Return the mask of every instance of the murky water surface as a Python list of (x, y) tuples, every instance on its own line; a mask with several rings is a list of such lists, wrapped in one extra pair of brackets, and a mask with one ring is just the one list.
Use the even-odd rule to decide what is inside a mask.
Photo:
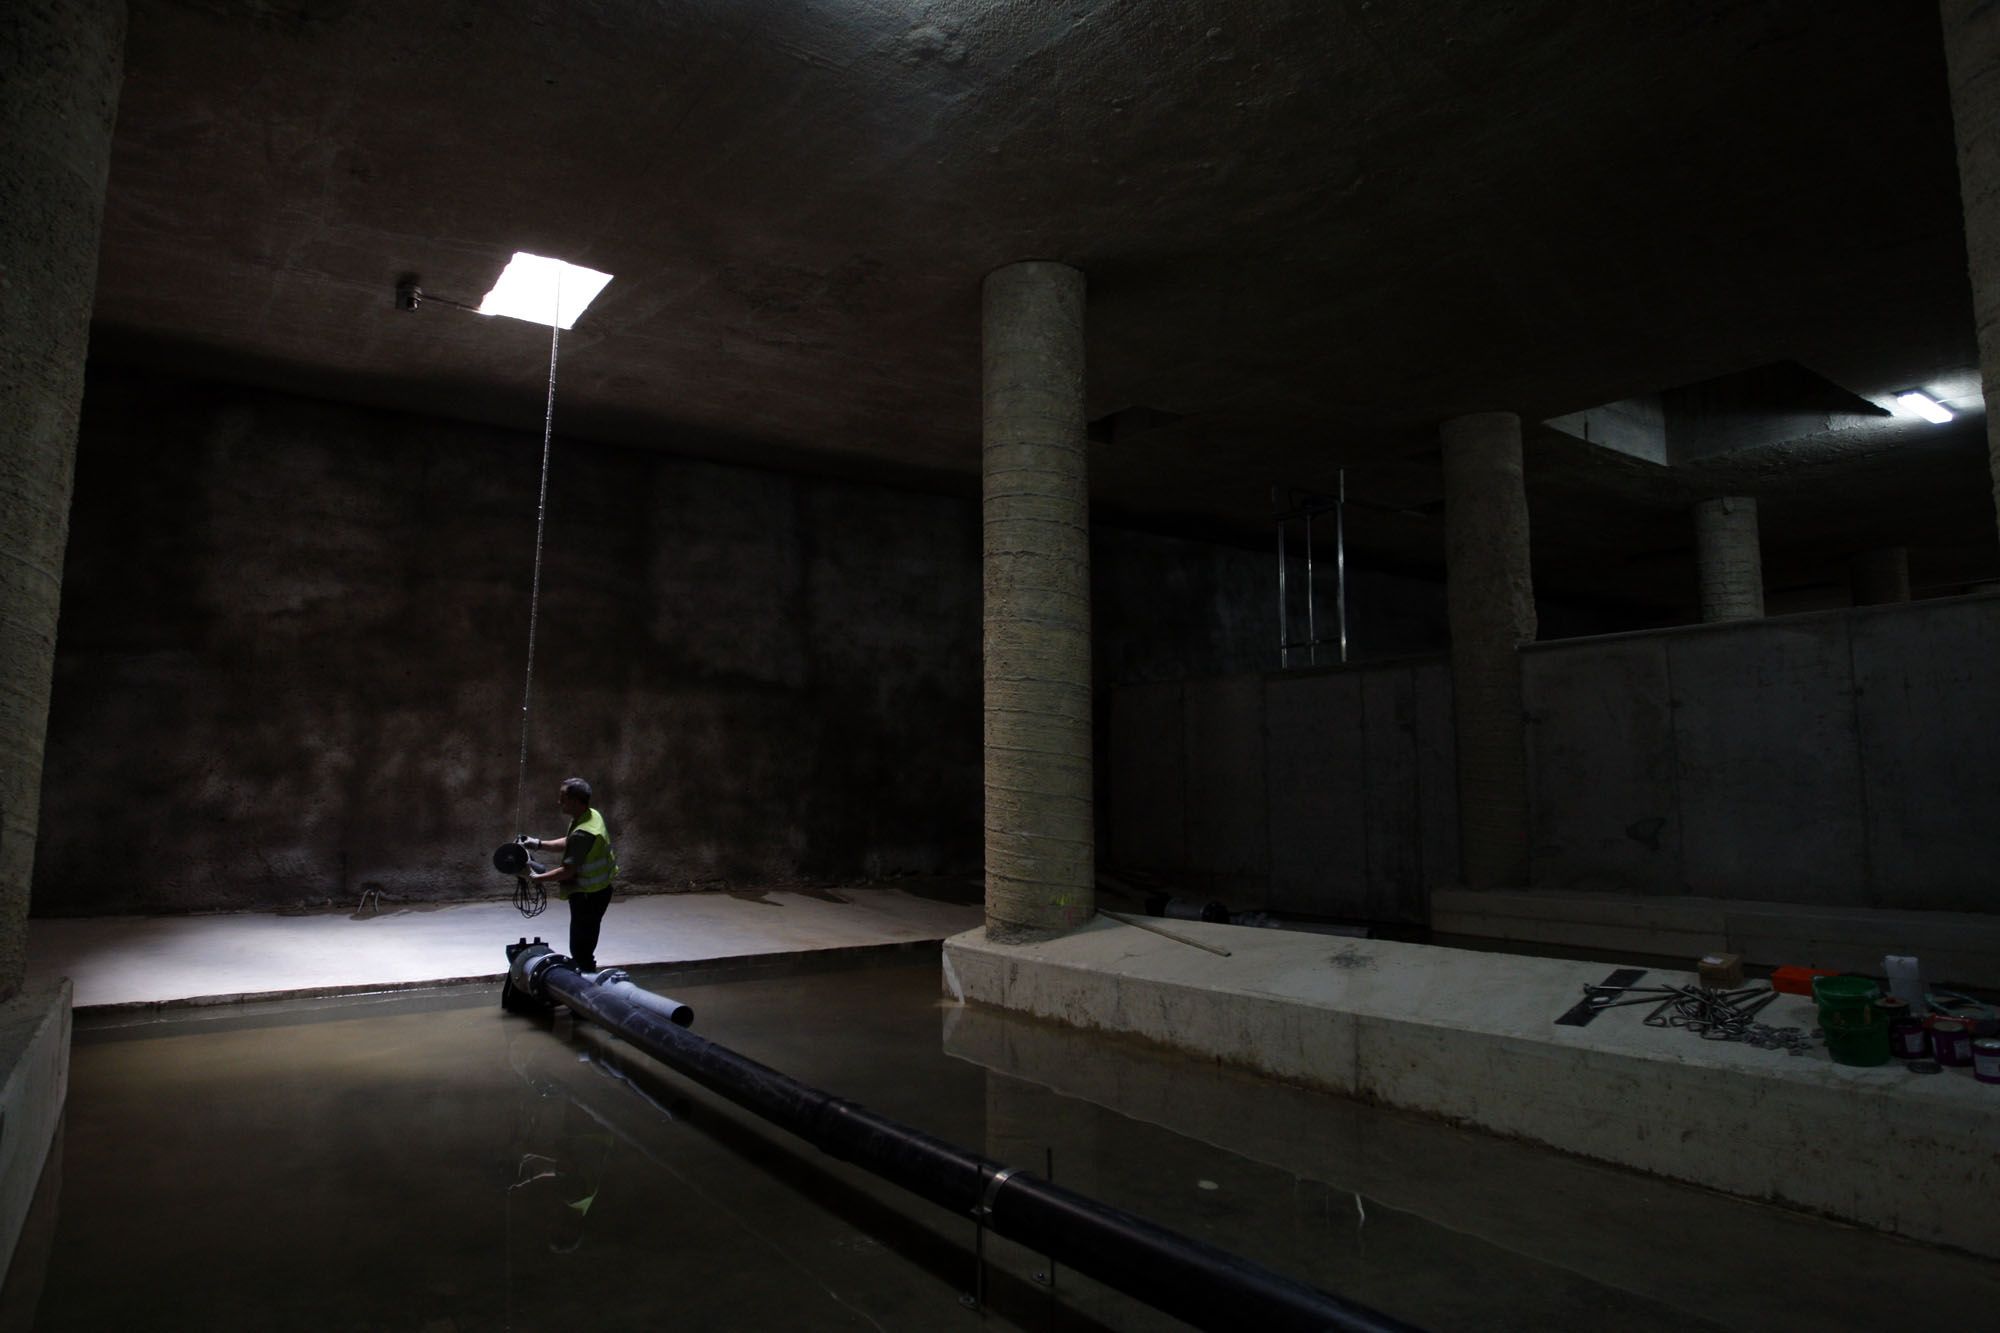
[[(79, 1025), (52, 1247), (36, 1327), (50, 1331), (122, 1329), (474, 1330), (777, 1329), (1168, 1329), (1180, 1324), (1120, 1295), (988, 1237), (990, 1307), (983, 1318), (960, 1301), (973, 1282), (973, 1225), (818, 1154), (581, 1025), (506, 1017), (485, 989)], [(1140, 1048), (940, 1003), (935, 958), (902, 965), (700, 985), (654, 983), (696, 1007), (697, 1031), (808, 1082), (1070, 1186), (1436, 1330), (1983, 1327), (2000, 1304), (2000, 1266), (1266, 1083)]]

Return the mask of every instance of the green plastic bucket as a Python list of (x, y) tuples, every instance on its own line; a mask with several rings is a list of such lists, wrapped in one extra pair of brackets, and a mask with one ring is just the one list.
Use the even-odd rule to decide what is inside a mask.
[(1888, 1021), (1874, 1005), (1881, 993), (1879, 985), (1867, 977), (1842, 975), (1816, 978), (1812, 984), (1821, 1029), (1825, 1034), (1828, 1051), (1834, 1062), (1855, 1066), (1873, 1066), (1887, 1063), (1890, 1057)]

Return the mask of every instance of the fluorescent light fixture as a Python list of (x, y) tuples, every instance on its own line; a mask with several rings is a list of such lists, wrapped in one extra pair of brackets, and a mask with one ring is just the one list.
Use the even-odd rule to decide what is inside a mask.
[(1955, 415), (1951, 410), (1926, 393), (1915, 389), (1898, 392), (1895, 396), (1896, 404), (1906, 411), (1935, 424), (1942, 424), (1952, 421)]
[(569, 330), (601, 290), (611, 281), (610, 275), (551, 258), (517, 251), (480, 305), (478, 313), (506, 316)]

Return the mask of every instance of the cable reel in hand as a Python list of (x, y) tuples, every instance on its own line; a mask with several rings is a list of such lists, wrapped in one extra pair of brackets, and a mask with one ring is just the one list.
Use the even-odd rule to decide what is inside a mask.
[(546, 891), (541, 881), (531, 878), (527, 872), (541, 873), (547, 868), (529, 857), (524, 841), (518, 840), (501, 845), (495, 852), (492, 859), (495, 869), (504, 874), (516, 876), (516, 884), (513, 901), (516, 909), (524, 918), (533, 918), (546, 910), (547, 900)]

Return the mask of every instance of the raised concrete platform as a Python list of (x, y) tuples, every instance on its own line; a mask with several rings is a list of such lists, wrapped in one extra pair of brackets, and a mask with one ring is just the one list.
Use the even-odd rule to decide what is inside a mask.
[[(1984, 1327), (2000, 1297), (2000, 1264), (1940, 1248), (1890, 1240), (1867, 1228), (1832, 1223), (1798, 1210), (1767, 1207), (1495, 1135), (1468, 1133), (1442, 1121), (1273, 1082), (1214, 1063), (1198, 1064), (1150, 1043), (1116, 1040), (975, 1005), (945, 1005), (941, 1011), (944, 1052), (1006, 1077), (988, 1083), (988, 1126), (1016, 1136), (987, 1146), (999, 1160), (1037, 1162), (1052, 1145), (1058, 1172), (1073, 1154), (1084, 1158), (1100, 1127), (1066, 1107), (1059, 1122), (1044, 1090), (1083, 1100), (1356, 1197), (1342, 1212), (1363, 1235), (1378, 1204), (1476, 1239), (1539, 1266), (1573, 1272), (1602, 1287), (1658, 1302), (1661, 1308), (1707, 1314), (1687, 1326), (1761, 1331), (1893, 1328), (1908, 1322), (1916, 1291), (1926, 1327)], [(1810, 1272), (1809, 1282), (1771, 1277)]]
[(2000, 915), (1906, 911), (1608, 892), (1437, 890), (1431, 896), (1431, 925), (1441, 933), (1580, 948), (1697, 957), (1712, 951), (1736, 952), (1755, 965), (1793, 964), (1878, 973), (1885, 953), (1920, 957), (1927, 976), (1938, 983), (2000, 988)]
[[(526, 920), (508, 904), (490, 902), (365, 916), (244, 914), (30, 920), (28, 946), (29, 986), (72, 978), (77, 1008), (233, 1001), (378, 990), (501, 978), (505, 971), (504, 945), (526, 934), (567, 948), (568, 907), (555, 901), (542, 916)], [(980, 905), (932, 900), (889, 887), (845, 886), (834, 892), (703, 893), (618, 897), (608, 911), (597, 957), (602, 964), (630, 967), (756, 957), (938, 940), (981, 921)]]
[[(2000, 1258), (2000, 1215), (1989, 1204), (2000, 1184), (2000, 1085), (1977, 1084), (1964, 1069), (1917, 1077), (1896, 1063), (1867, 1070), (1836, 1065), (1821, 1051), (1797, 1057), (1643, 1025), (1643, 1007), (1612, 1009), (1584, 1028), (1553, 1024), (1610, 965), (1182, 922), (1173, 930), (1232, 951), (1226, 958), (1101, 918), (1082, 931), (1038, 945), (996, 946), (976, 930), (945, 941), (944, 984), (955, 998), (1146, 1039), (1290, 1081), (1376, 1101), (1733, 1193), (1806, 1208), (1926, 1241)], [(1759, 1016), (1773, 1025), (1815, 1026), (1811, 1002), (1784, 996)], [(1641, 984), (1692, 981), (1687, 973), (1652, 973)]]
[(20, 993), (0, 1005), (0, 1279), (4, 1279), (36, 1191), (66, 1100), (71, 1023), (71, 987), (65, 981), (28, 984)]

